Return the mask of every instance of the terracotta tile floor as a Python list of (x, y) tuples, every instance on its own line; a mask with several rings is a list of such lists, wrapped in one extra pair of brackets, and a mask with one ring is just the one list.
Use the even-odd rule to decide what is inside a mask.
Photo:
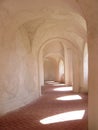
[[(42, 91), (43, 95), (34, 103), (32, 103), (16, 111), (9, 113), (4, 116), (0, 118), (0, 130), (87, 130), (88, 121), (87, 120), (87, 94), (81, 94), (73, 93), (72, 90), (67, 91), (69, 90), (67, 89), (71, 87), (65, 88), (64, 86), (49, 84), (51, 85), (46, 85), (44, 86)], [(48, 118), (46, 117), (50, 117), (50, 119), (51, 120), (46, 123), (48, 124), (42, 124), (40, 121), (45, 118)], [(79, 113), (77, 113), (77, 111), (80, 112), (80, 111), (84, 112), (81, 110), (85, 110), (85, 112), (82, 119), (78, 119)], [(68, 96), (75, 96), (75, 98), (79, 98), (81, 97), (83, 99), (75, 99), (73, 100), (68, 98)], [(74, 117), (73, 117), (72, 113), (76, 112)], [(60, 100), (59, 96), (60, 97), (64, 97), (65, 98), (60, 98), (63, 100)], [(68, 112), (71, 112), (69, 116), (68, 114), (67, 111)], [(59, 99), (58, 101), (57, 99), (58, 97)], [(50, 116), (55, 116), (53, 117)], [(68, 115), (68, 117), (66, 116)], [(57, 116), (57, 120), (56, 118)], [(51, 123), (49, 122), (51, 121)], [(60, 114), (62, 115), (59, 115)]]

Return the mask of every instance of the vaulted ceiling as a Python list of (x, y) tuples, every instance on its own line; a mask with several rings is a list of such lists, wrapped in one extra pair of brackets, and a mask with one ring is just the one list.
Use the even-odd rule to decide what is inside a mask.
[[(17, 30), (21, 30), (25, 31), (28, 38), (30, 42), (31, 46), (34, 45), (38, 47), (39, 45), (39, 48), (42, 44), (51, 39), (57, 38), (61, 38), (66, 40), (73, 44), (74, 45), (82, 51), (83, 51), (84, 45), (86, 43), (87, 33), (86, 21), (85, 21), (83, 13), (80, 8), (78, 2), (74, 0), (50, 0), (40, 0), (42, 1), (36, 0), (27, 0), (21, 0), (17, 1), (13, 0), (6, 0), (3, 2), (4, 1), (1, 2), (2, 12), (6, 14), (6, 18), (8, 22), (5, 26), (5, 30), (9, 30), (3, 35), (9, 39), (11, 40), (11, 38), (16, 31)], [(5, 9), (5, 13), (4, 11)]]

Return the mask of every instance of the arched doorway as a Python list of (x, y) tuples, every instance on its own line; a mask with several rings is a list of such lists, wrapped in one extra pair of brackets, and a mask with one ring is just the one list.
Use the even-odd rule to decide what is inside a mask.
[(59, 81), (62, 83), (64, 83), (64, 61), (61, 59), (60, 58), (59, 65)]
[(43, 65), (44, 69), (44, 82), (51, 81), (57, 81), (57, 69), (58, 69), (56, 60), (54, 58), (50, 57), (46, 58), (44, 60), (44, 67)]
[(83, 71), (84, 83), (84, 87), (85, 91), (88, 91), (88, 49), (87, 42), (84, 47), (84, 57), (83, 61), (84, 59), (83, 64)]

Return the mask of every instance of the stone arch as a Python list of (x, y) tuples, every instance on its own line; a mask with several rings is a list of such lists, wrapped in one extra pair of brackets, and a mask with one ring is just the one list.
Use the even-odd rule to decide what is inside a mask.
[[(31, 20), (40, 19), (46, 17), (47, 12), (46, 14), (43, 14), (43, 12), (36, 15), (37, 14), (35, 14), (31, 11), (23, 10), (25, 11), (20, 12), (14, 16), (10, 18), (11, 20), (7, 25), (6, 23), (5, 30), (3, 36), (4, 44), (7, 40), (7, 42), (11, 42), (9, 41), (12, 39), (12, 35), (14, 39), (14, 37), (15, 33), (17, 29), (25, 23), (31, 21)], [(63, 19), (64, 18), (69, 15), (69, 16), (78, 17), (77, 23), (79, 21), (83, 27), (83, 28), (87, 29), (85, 27), (85, 21), (83, 17), (84, 16), (82, 16), (75, 12), (76, 13), (70, 12), (65, 15), (63, 15)]]
[[(78, 54), (80, 58), (82, 55), (82, 53), (80, 49), (77, 45), (73, 44), (74, 43), (69, 40), (62, 37), (52, 37), (52, 38), (45, 41), (44, 42), (43, 44), (42, 42), (40, 47), (39, 45), (38, 51), (38, 55), (40, 55), (41, 50), (49, 43), (52, 41), (56, 41), (56, 40), (61, 42), (61, 46), (64, 48), (65, 45), (67, 47), (67, 46), (73, 48), (75, 53), (76, 52), (78, 51)], [(66, 43), (67, 44), (65, 44), (65, 43)]]
[[(79, 69), (76, 73), (74, 71), (76, 77), (78, 73), (79, 75), (78, 74), (79, 79), (75, 79), (75, 81), (76, 87), (80, 87), (76, 84), (77, 81), (80, 82), (80, 72), (77, 72), (80, 71), (81, 67), (79, 67), (80, 61), (81, 63), (82, 58), (81, 57), (82, 53), (79, 51), (77, 46), (73, 46), (75, 45), (73, 44), (69, 41), (67, 39), (61, 38), (52, 38), (48, 40), (43, 43), (41, 47), (40, 47), (38, 51), (39, 53), (38, 52), (39, 56), (38, 54), (39, 68), (39, 85), (40, 87), (43, 86), (44, 82), (43, 77), (44, 77), (43, 70), (43, 59), (42, 54), (43, 56), (43, 50), (45, 46), (49, 43), (54, 40), (55, 41), (56, 40), (60, 40), (62, 47), (63, 45), (64, 50), (64, 52), (66, 47), (70, 47), (73, 48), (73, 53), (74, 51), (77, 56), (76, 58), (75, 56), (75, 61), (77, 61), (73, 64), (76, 64), (76, 62), (79, 63), (78, 65)], [(79, 90), (79, 88), (77, 88), (74, 90), (78, 92)], [(66, 78), (66, 73), (65, 76)], [(67, 44), (66, 42), (67, 40)]]
[[(51, 70), (52, 70), (52, 74), (56, 76), (54, 76), (56, 78), (53, 80), (59, 82), (62, 81), (60, 80), (60, 73), (59, 73), (59, 62), (61, 58), (64, 61), (64, 54), (60, 52), (55, 52), (56, 48), (55, 47), (53, 47), (54, 48), (54, 51), (52, 52), (51, 51), (48, 54), (46, 53), (46, 55), (45, 56), (43, 56), (43, 58), (45, 60), (45, 59), (47, 60), (47, 59), (50, 59), (50, 61), (54, 59), (55, 62), (54, 70), (52, 70), (53, 69), (53, 67), (50, 69), (50, 72), (48, 68), (47, 74), (49, 72), (50, 73)], [(46, 50), (47, 48), (44, 48), (43, 51), (44, 52), (44, 49)], [(52, 47), (51, 43), (49, 45)], [(50, 64), (51, 67), (52, 63)], [(61, 50), (61, 51), (64, 51), (64, 50)], [(47, 64), (48, 67), (49, 65)], [(47, 45), (45, 46), (46, 47)], [(56, 44), (55, 45), (56, 45)], [(61, 45), (60, 45), (61, 46)], [(57, 47), (57, 46), (56, 47)], [(54, 64), (54, 63), (53, 63)], [(55, 71), (54, 70), (55, 70)], [(54, 72), (54, 73), (53, 73)], [(44, 77), (45, 77), (45, 76)]]

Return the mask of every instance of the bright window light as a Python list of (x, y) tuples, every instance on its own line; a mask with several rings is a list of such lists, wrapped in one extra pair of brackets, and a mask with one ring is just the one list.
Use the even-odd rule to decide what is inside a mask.
[(86, 86), (87, 88), (88, 84), (88, 47), (86, 42), (84, 50), (84, 86)]
[(41, 120), (40, 119), (40, 123), (45, 125), (46, 124), (50, 124), (62, 122), (74, 120), (78, 120), (82, 119), (85, 113), (85, 110), (77, 110), (79, 111), (75, 111), (67, 112), (63, 113), (52, 116), (48, 117), (49, 118), (45, 118)]
[(64, 73), (64, 64), (63, 60), (60, 60), (59, 65), (59, 72), (60, 78)]
[(58, 87), (60, 88), (55, 88), (54, 91), (72, 91), (72, 87)]
[(69, 100), (78, 100), (82, 99), (81, 96), (77, 95), (72, 95), (68, 96), (65, 96), (57, 98), (55, 99), (64, 101)]

